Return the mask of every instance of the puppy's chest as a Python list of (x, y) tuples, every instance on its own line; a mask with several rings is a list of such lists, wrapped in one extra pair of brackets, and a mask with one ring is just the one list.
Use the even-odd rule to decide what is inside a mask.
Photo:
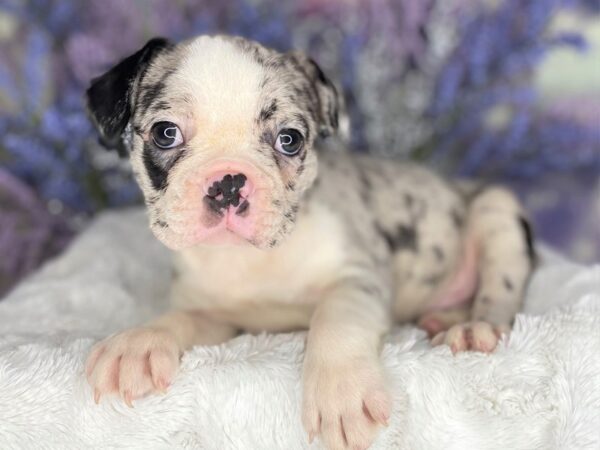
[(186, 304), (178, 306), (226, 310), (265, 305), (280, 306), (312, 305), (318, 298), (318, 292), (332, 282), (343, 266), (346, 258), (347, 234), (339, 218), (324, 207), (312, 204), (309, 213), (300, 215), (294, 231), (279, 247), (271, 250), (260, 250), (250, 247), (199, 247), (178, 254), (176, 261), (179, 289), (185, 289)]

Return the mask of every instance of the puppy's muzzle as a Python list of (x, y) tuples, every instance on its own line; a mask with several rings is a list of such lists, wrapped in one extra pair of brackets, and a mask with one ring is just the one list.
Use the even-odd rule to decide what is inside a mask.
[(215, 175), (208, 180), (207, 185), (206, 194), (204, 198), (204, 202), (211, 211), (222, 216), (226, 210), (231, 209), (238, 215), (243, 216), (248, 210), (250, 205), (249, 198), (253, 191), (253, 187), (251, 182), (245, 174), (241, 173), (233, 174), (228, 173), (224, 175), (220, 174)]

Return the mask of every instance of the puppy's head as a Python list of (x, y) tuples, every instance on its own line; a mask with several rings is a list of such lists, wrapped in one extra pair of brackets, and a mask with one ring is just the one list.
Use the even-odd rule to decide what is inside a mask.
[(302, 195), (316, 178), (317, 160), (313, 145), (316, 136), (333, 134), (339, 127), (338, 113), (341, 101), (335, 88), (313, 61), (298, 51), (282, 54), (242, 38), (203, 36), (173, 45), (164, 39), (154, 39), (106, 73), (94, 80), (87, 92), (88, 109), (105, 145), (129, 153), (136, 178), (143, 192), (149, 211), (151, 226), (156, 236), (171, 249), (180, 249), (203, 243), (250, 243), (261, 248), (273, 247), (292, 230)]

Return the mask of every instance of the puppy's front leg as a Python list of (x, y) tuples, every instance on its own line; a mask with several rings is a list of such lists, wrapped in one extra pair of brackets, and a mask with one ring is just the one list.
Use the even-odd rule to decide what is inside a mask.
[(212, 320), (202, 313), (193, 311), (173, 311), (162, 316), (147, 325), (130, 329), (109, 337), (96, 345), (89, 356), (86, 365), (87, 380), (94, 389), (94, 397), (97, 404), (103, 394), (118, 393), (128, 405), (132, 407), (132, 401), (154, 391), (164, 392), (171, 383), (177, 371), (181, 354), (187, 349), (198, 344), (211, 345), (223, 342), (233, 337), (236, 331), (233, 327)]
[(332, 288), (315, 310), (308, 333), (304, 364), (303, 423), (311, 441), (318, 434), (328, 449), (365, 449), (371, 444), (380, 425), (387, 425), (391, 412), (391, 400), (386, 387), (379, 357), (382, 336), (389, 330), (389, 315), (381, 286), (360, 281), (349, 281)]

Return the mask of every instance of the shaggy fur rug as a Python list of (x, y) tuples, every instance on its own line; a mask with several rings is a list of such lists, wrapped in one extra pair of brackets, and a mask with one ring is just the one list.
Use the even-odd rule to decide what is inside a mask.
[[(21, 284), (0, 305), (0, 448), (80, 449), (84, 448), (286, 449), (322, 448), (317, 441), (310, 447), (300, 424), (300, 371), (304, 342), (304, 333), (239, 337), (217, 347), (198, 347), (184, 354), (180, 374), (167, 394), (136, 401), (132, 410), (117, 399), (105, 398), (96, 406), (82, 369), (91, 344), (108, 334), (143, 321), (165, 309), (170, 274), (169, 255), (149, 233), (141, 210), (104, 214), (72, 244), (68, 251)], [(464, 353), (454, 357), (447, 347), (430, 348), (423, 332), (411, 327), (397, 328), (381, 353), (394, 397), (394, 413), (388, 429), (384, 429), (372, 449), (600, 449), (600, 266), (580, 267), (544, 253), (544, 262), (532, 281), (523, 313), (518, 316), (510, 339), (502, 341), (494, 354)]]

